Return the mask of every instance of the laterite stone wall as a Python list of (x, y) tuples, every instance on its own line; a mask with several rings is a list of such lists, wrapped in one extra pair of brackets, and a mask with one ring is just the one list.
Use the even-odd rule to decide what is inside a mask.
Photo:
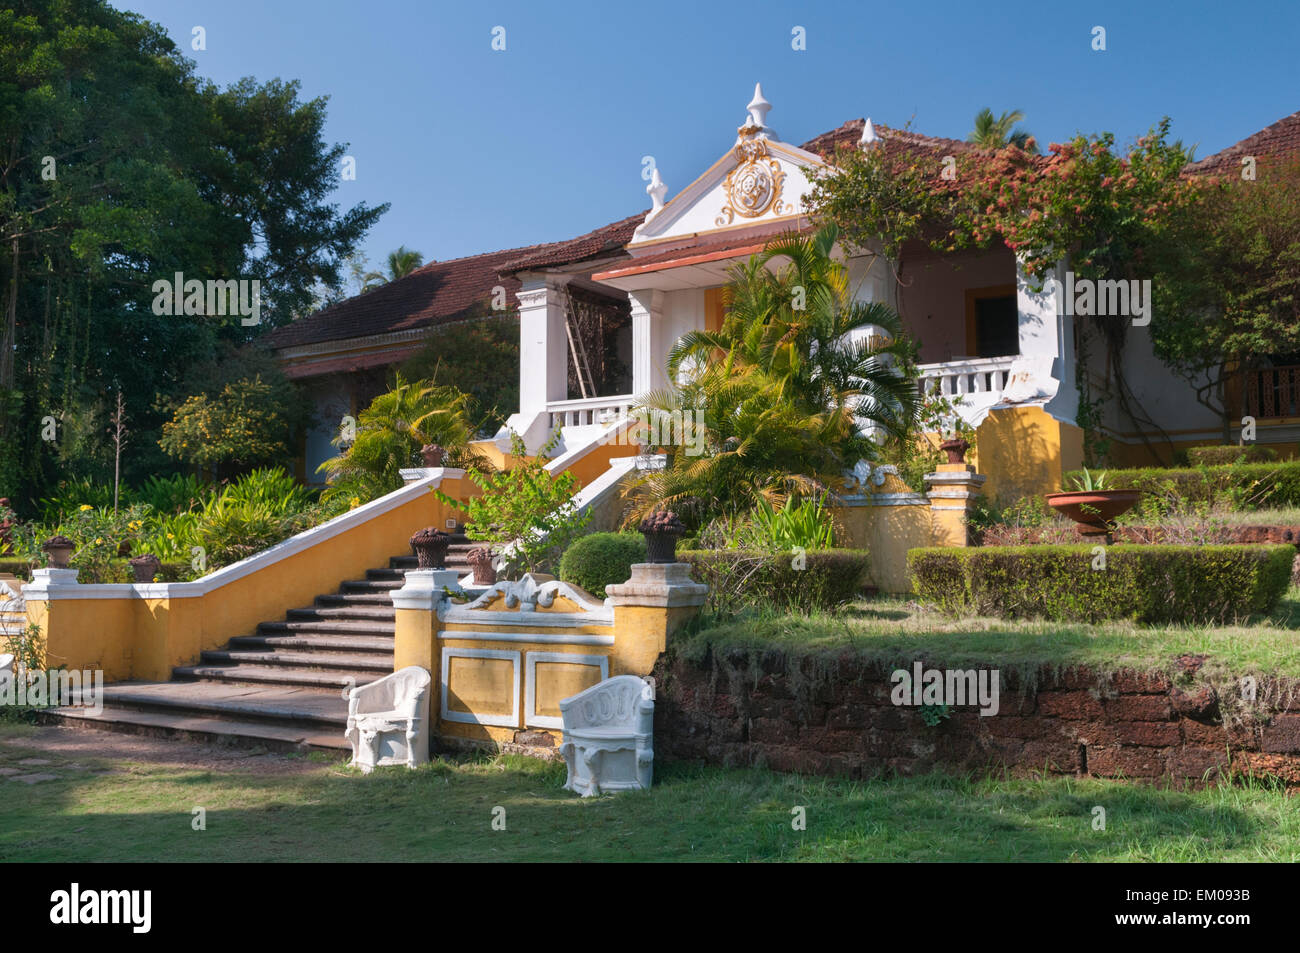
[(659, 757), (737, 766), (763, 764), (777, 771), (862, 777), (893, 773), (907, 775), (933, 770), (1039, 772), (1062, 775), (1201, 782), (1231, 771), (1279, 777), (1288, 785), (1300, 786), (1300, 681), (1260, 680), (1255, 689), (1256, 703), (1243, 707), (1238, 682), (1222, 682), (1219, 689), (1196, 675), (1202, 660), (1187, 656), (1176, 673), (1128, 671), (1106, 676), (1080, 667), (1061, 671), (1040, 670), (1026, 679), (1000, 669), (1000, 713), (982, 717), (974, 707), (953, 708), (949, 718), (927, 726), (919, 709), (891, 703), (891, 670), (852, 656), (790, 658), (776, 650), (755, 658), (737, 650), (699, 664), (664, 656), (656, 669), (655, 749)]

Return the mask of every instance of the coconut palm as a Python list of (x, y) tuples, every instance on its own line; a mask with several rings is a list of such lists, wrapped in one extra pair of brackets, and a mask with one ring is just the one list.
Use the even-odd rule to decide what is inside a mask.
[(759, 498), (778, 503), (792, 495), (806, 497), (836, 485), (843, 470), (877, 453), (877, 445), (863, 432), (872, 427), (892, 436), (910, 433), (916, 422), (918, 396), (910, 373), (915, 354), (896, 313), (881, 304), (853, 302), (846, 268), (831, 256), (839, 231), (831, 224), (811, 236), (782, 238), (734, 269), (723, 299), (729, 308), (719, 330), (688, 332), (669, 352), (668, 373), (678, 385), (640, 397), (641, 410), (654, 426), (681, 413), (704, 428), (703, 453), (693, 457), (673, 449), (667, 469), (638, 478), (627, 487), (632, 519), (657, 506), (669, 506), (697, 525), (714, 516), (749, 509)]
[(388, 266), (387, 274), (377, 271), (368, 272), (362, 278), (363, 290), (368, 290), (378, 285), (397, 280), (411, 273), (423, 264), (423, 258), (421, 252), (401, 246), (397, 249), (389, 253), (387, 258)]
[(973, 129), (966, 141), (985, 149), (995, 150), (1004, 148), (1008, 145), (1014, 145), (1025, 151), (1037, 151), (1032, 142), (1032, 137), (1026, 130), (1013, 128), (1026, 117), (1021, 110), (1004, 111), (1000, 117), (995, 118), (991, 110), (986, 107), (978, 112), (975, 117)]

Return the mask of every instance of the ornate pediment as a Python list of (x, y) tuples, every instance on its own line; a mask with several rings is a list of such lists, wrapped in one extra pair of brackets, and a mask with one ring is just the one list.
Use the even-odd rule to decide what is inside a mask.
[(804, 213), (803, 198), (810, 189), (813, 170), (824, 165), (820, 157), (780, 141), (766, 124), (766, 114), (770, 107), (757, 86), (754, 99), (749, 105), (746, 121), (738, 130), (734, 146), (682, 192), (666, 203), (661, 202), (666, 189), (656, 168), (648, 190), (655, 205), (628, 245), (633, 252), (641, 244), (667, 243), (676, 238), (691, 238), (710, 231), (765, 224), (799, 216)]

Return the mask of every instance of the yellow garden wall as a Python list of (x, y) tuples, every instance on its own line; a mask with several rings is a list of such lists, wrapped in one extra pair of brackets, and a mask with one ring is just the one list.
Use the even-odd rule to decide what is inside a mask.
[(417, 665), (430, 671), (435, 689), (433, 712), (436, 735), (474, 745), (519, 744), (521, 732), (531, 737), (531, 746), (548, 731), (557, 742), (560, 724), (559, 700), (576, 694), (605, 678), (628, 674), (648, 676), (667, 647), (669, 636), (698, 611), (707, 589), (691, 581), (685, 564), (670, 566), (637, 566), (629, 583), (610, 588), (611, 604), (601, 603), (584, 591), (540, 574), (490, 589), (482, 604), (449, 601), (441, 592), (436, 574), (408, 573), (406, 586), (393, 596), (397, 609), (394, 668)]
[[(74, 586), (71, 595), (56, 589), (48, 602), (28, 595), (28, 620), (39, 624), (46, 639), (47, 664), (79, 669), (103, 667), (106, 680), (136, 679), (167, 680), (175, 666), (193, 662), (203, 650), (221, 647), (234, 636), (251, 634), (262, 621), (281, 619), (288, 608), (310, 604), (317, 594), (335, 591), (343, 581), (362, 577), (366, 569), (383, 566), (391, 556), (409, 552), (409, 536), (424, 525), (445, 528), (447, 519), (458, 519), (462, 515), (441, 503), (428, 488), (428, 481), (395, 492), (405, 496), (395, 505), (385, 505), (387, 496), (250, 558), (195, 582), (141, 586), (119, 585)], [(454, 498), (465, 499), (478, 489), (458, 474), (438, 480), (439, 487)], [(364, 512), (375, 506), (373, 516)]]

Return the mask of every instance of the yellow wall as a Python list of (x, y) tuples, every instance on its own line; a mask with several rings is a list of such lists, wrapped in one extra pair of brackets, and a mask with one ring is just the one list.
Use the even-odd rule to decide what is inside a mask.
[(1083, 459), (1083, 436), (1080, 428), (1056, 420), (1040, 407), (1030, 406), (991, 411), (976, 432), (976, 450), (967, 457), (987, 479), (982, 491), (988, 499), (1006, 501), (1020, 496), (1039, 495), (1060, 490), (1064, 473), (1081, 467)]
[[(482, 621), (466, 622), (463, 615), (447, 623), (439, 619), (435, 610), (397, 610), (395, 669), (417, 664), (431, 671), (436, 693), (433, 711), (438, 735), (480, 744), (514, 743), (517, 731), (558, 731), (532, 725), (526, 708), (528, 660), (535, 653), (559, 654), (607, 660), (608, 676), (650, 674), (672, 634), (699, 610), (694, 607), (615, 606), (613, 625), (602, 621), (583, 623), (583, 606), (559, 595), (549, 607), (537, 606), (538, 615), (565, 613), (575, 617), (564, 624), (539, 626), (533, 621), (518, 621), (518, 606), (511, 610), (500, 597), (473, 613), (483, 612)], [(444, 648), (505, 650), (519, 653), (519, 715), (508, 725), (477, 724), (441, 718), (442, 652)], [(483, 716), (510, 717), (515, 703), (512, 659), (469, 659), (452, 657), (448, 676), (448, 709)], [(558, 717), (558, 700), (576, 694), (600, 679), (600, 666), (563, 661), (536, 660), (534, 708), (539, 715)], [(503, 631), (527, 634), (540, 628), (550, 636), (613, 635), (613, 645), (588, 645), (563, 642), (506, 641), (499, 637)], [(443, 629), (452, 629), (454, 637), (442, 637)]]
[[(419, 528), (432, 525), (443, 530), (446, 520), (461, 518), (458, 512), (444, 505), (430, 492), (424, 492), (358, 526), (263, 567), (198, 597), (159, 599), (121, 598), (103, 599), (55, 599), (49, 603), (28, 600), (28, 619), (39, 624), (46, 639), (49, 664), (77, 668), (103, 667), (106, 680), (134, 679), (167, 680), (173, 667), (195, 661), (201, 651), (221, 647), (234, 636), (252, 634), (259, 622), (281, 619), (288, 608), (310, 605), (317, 595), (335, 591), (343, 581), (362, 577), (367, 569), (385, 566), (391, 556), (409, 553), (409, 537)], [(465, 479), (444, 479), (441, 489), (458, 500), (478, 491)]]

